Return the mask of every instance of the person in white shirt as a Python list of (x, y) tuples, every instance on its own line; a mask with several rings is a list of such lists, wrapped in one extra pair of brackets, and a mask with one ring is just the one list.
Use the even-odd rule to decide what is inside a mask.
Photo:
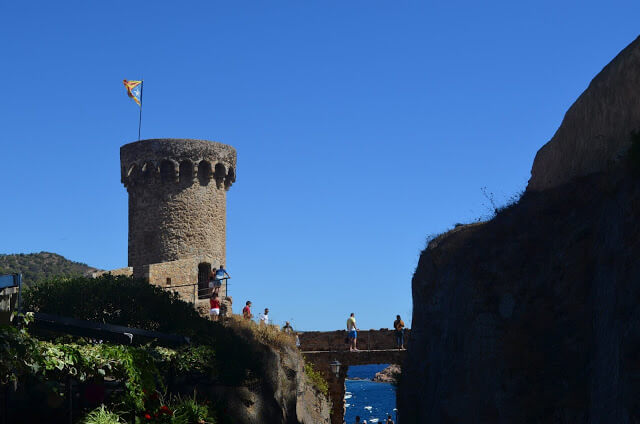
[(260, 324), (268, 325), (269, 323), (269, 316), (268, 318), (269, 309), (267, 308), (265, 308), (264, 313), (260, 315)]

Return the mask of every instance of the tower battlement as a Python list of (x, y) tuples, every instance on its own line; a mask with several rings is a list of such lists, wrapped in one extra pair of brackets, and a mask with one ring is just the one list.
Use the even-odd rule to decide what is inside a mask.
[(228, 190), (235, 181), (236, 153), (233, 147), (220, 143), (201, 140), (179, 139), (150, 139), (127, 144), (121, 147), (121, 181), (128, 189), (133, 186), (143, 184), (166, 183), (175, 183), (189, 185), (197, 180), (205, 186), (211, 181), (215, 181), (217, 188), (224, 188)]

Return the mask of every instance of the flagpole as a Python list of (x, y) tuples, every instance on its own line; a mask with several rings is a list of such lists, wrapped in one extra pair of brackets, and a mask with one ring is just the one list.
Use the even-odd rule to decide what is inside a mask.
[(143, 91), (143, 85), (144, 81), (142, 79), (141, 83), (140, 98), (140, 103), (139, 122), (139, 134), (138, 141), (140, 141), (141, 127), (142, 111)]

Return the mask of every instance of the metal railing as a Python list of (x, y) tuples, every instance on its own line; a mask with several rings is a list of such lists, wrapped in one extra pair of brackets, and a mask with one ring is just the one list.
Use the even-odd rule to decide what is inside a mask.
[[(211, 298), (214, 288), (210, 287), (206, 287), (200, 288), (198, 283), (192, 283), (188, 284), (183, 284), (160, 286), (162, 289), (167, 290), (178, 291), (174, 289), (185, 287), (193, 287), (192, 294), (192, 303), (196, 303), (197, 300), (202, 300)], [(228, 285), (229, 276), (219, 280), (224, 280), (224, 290), (225, 296), (229, 296)]]

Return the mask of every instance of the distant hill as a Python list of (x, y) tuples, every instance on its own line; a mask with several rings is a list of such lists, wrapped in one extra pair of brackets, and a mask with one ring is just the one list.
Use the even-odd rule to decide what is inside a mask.
[(30, 285), (40, 280), (56, 276), (84, 276), (89, 275), (93, 272), (99, 271), (99, 269), (91, 267), (83, 263), (75, 262), (69, 260), (58, 254), (47, 252), (39, 252), (41, 253), (23, 254), (0, 254), (0, 274), (23, 273), (23, 284)]

